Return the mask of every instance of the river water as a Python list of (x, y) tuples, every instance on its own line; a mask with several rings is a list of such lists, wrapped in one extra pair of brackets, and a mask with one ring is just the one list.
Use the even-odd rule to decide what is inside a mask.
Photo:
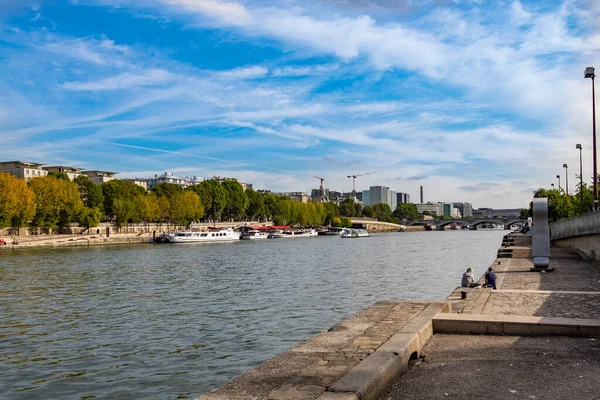
[(7, 251), (0, 253), (0, 399), (92, 398), (155, 399), (194, 398), (225, 383), (249, 369), (319, 332), (327, 329), (370, 304), (383, 299), (444, 299), (460, 282), (461, 275), (467, 267), (472, 266), (477, 276), (481, 275), (494, 259), (504, 231), (487, 230), (377, 234), (369, 238), (351, 239), (328, 237), (250, 241), (217, 244), (149, 245)]

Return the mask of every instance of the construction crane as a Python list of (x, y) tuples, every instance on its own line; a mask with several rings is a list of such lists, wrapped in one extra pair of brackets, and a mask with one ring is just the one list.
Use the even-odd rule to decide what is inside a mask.
[(353, 188), (352, 193), (355, 194), (356, 194), (355, 185), (355, 180), (357, 177), (369, 175), (378, 173), (376, 172), (370, 172), (368, 173), (352, 175), (348, 175), (347, 178), (352, 178), (353, 180)]
[(323, 183), (325, 179), (321, 177), (315, 176), (313, 177), (320, 180), (320, 190), (322, 191), (324, 190)]

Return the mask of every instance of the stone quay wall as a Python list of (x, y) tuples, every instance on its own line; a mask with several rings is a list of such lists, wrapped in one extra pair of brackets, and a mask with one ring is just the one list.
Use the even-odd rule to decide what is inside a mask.
[(571, 248), (581, 255), (583, 258), (593, 260), (600, 260), (600, 210), (580, 216), (555, 222), (550, 224), (550, 232), (551, 240), (555, 246)]

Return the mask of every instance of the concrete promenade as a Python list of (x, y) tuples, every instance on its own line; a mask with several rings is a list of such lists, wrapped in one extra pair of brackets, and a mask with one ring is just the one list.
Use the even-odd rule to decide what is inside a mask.
[(205, 400), (246, 399), (355, 399), (469, 399), (473, 398), (502, 399), (600, 399), (600, 264), (582, 259), (569, 249), (552, 248), (551, 256), (552, 272), (529, 272), (533, 266), (528, 237), (514, 237), (493, 264), (498, 277), (497, 290), (479, 288), (467, 289), (467, 299), (461, 299), (462, 287), (453, 291), (444, 302), (419, 302), (381, 301), (363, 310), (323, 333), (319, 334), (253, 369), (226, 385), (201, 397)]
[(498, 278), (497, 290), (485, 289), (470, 289), (466, 300), (461, 300), (460, 287), (447, 298), (454, 313), (436, 316), (433, 321), (435, 335), (422, 350), (425, 357), (416, 362), (393, 386), (384, 399), (458, 399), (475, 398), (498, 399), (600, 399), (600, 264), (582, 259), (568, 249), (552, 248), (550, 265), (555, 272), (528, 272), (533, 265), (531, 258), (497, 259), (494, 264)]

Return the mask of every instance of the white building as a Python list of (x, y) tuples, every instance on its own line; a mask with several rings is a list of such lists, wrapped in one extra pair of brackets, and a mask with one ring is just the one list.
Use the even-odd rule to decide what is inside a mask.
[(0, 172), (4, 172), (12, 175), (16, 177), (25, 179), (27, 181), (35, 177), (45, 176), (49, 173), (41, 167), (43, 164), (19, 161), (8, 161), (6, 162), (0, 162)]
[(125, 178), (121, 180), (123, 180), (127, 182), (129, 182), (133, 184), (141, 187), (145, 189), (145, 190), (149, 189), (147, 187), (147, 181), (142, 179), (133, 179)]
[(100, 184), (116, 179), (115, 177), (116, 173), (114, 172), (95, 170), (90, 170), (88, 171), (83, 171), (81, 172), (82, 174), (87, 176), (92, 182), (99, 185)]
[(172, 184), (179, 185), (185, 188), (191, 185), (189, 178), (181, 178), (176, 176), (172, 173), (168, 172), (164, 172), (163, 174), (159, 175), (155, 175), (155, 177), (146, 180), (147, 184), (147, 189), (152, 190), (156, 186), (163, 183), (167, 183)]
[(81, 173), (82, 169), (81, 168), (77, 168), (65, 166), (46, 166), (41, 168), (49, 172), (57, 172), (64, 173), (68, 176), (70, 180), (73, 180), (79, 176), (84, 175)]

